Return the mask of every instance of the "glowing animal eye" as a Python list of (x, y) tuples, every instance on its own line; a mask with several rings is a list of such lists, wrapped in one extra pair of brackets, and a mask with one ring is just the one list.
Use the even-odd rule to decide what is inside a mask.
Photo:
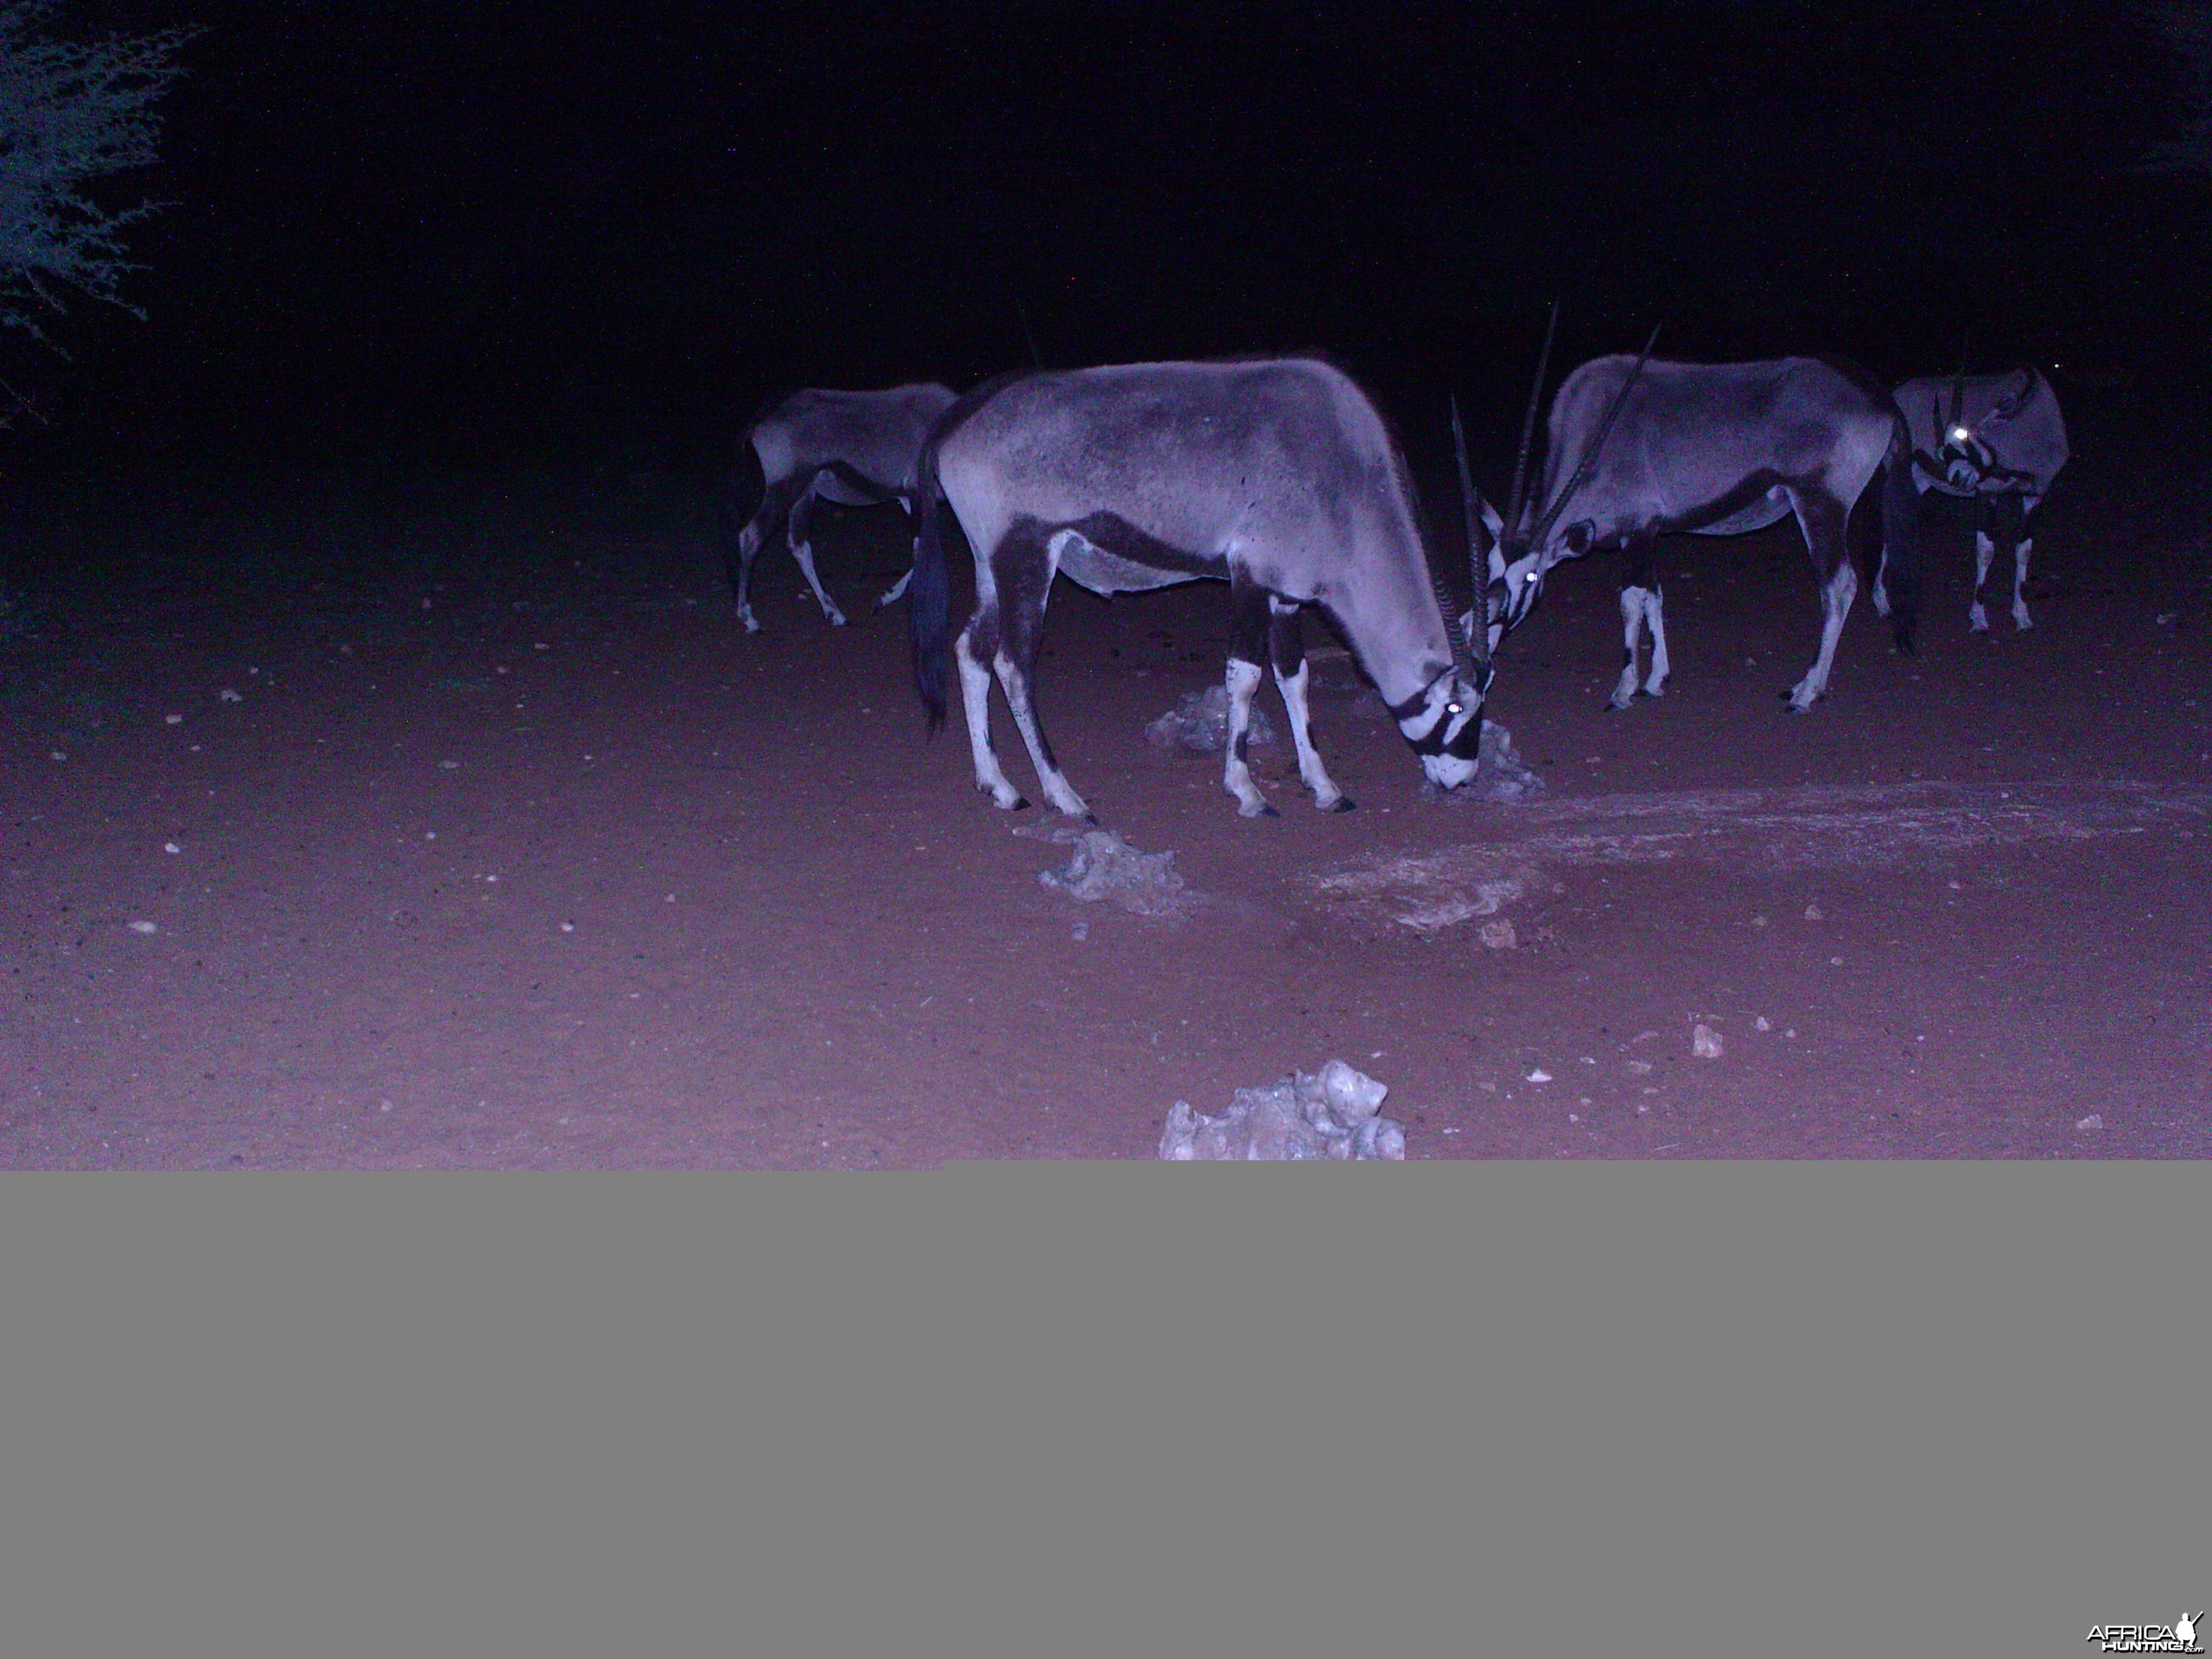
[(1445, 711), (1449, 714), (1456, 716), (1463, 712), (1462, 705), (1457, 701), (1449, 701), (1445, 705)]
[(1962, 426), (1955, 426), (1950, 429), (1948, 436), (1950, 442), (1962, 444), (1969, 440), (1972, 435), (1971, 432)]

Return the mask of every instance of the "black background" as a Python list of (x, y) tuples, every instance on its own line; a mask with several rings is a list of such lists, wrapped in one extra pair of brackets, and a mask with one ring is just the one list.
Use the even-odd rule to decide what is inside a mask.
[(1558, 368), (1663, 329), (1662, 355), (1714, 359), (1804, 349), (1855, 357), (1884, 376), (2034, 360), (2186, 399), (2205, 359), (2207, 181), (2141, 165), (2182, 118), (2181, 65), (2140, 11), (2123, 5), (1724, 3), (1313, 5), (975, 3), (683, 5), (76, 4), (58, 20), (79, 36), (198, 21), (155, 169), (124, 186), (174, 204), (139, 232), (131, 295), (149, 319), (83, 305), (56, 329), (67, 363), (9, 344), (9, 373), (53, 419), (6, 435), (19, 465), (282, 467), (363, 461), (434, 468), (523, 457), (557, 468), (620, 468), (720, 455), (753, 404), (793, 386), (973, 380), (1011, 367), (1325, 349), (1370, 382), (1417, 453), (1441, 445), (1444, 394), (1468, 398), (1485, 467), (1509, 447), (1551, 298), (1565, 299)]

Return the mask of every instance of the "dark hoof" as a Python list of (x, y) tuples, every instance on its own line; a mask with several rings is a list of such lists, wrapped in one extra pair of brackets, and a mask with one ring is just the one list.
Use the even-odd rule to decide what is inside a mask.
[(1099, 827), (1101, 821), (1095, 812), (1085, 812), (1079, 821), (1089, 827)]
[(1339, 814), (1356, 811), (1357, 803), (1348, 797), (1340, 797), (1334, 805), (1327, 809), (1329, 812)]

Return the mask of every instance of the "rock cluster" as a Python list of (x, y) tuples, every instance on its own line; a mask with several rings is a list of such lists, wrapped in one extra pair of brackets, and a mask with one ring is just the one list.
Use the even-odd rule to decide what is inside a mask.
[(1299, 1073), (1265, 1088), (1238, 1090), (1228, 1110), (1217, 1117), (1198, 1113), (1186, 1102), (1177, 1101), (1170, 1111), (1158, 1156), (1167, 1161), (1302, 1161), (1405, 1158), (1405, 1133), (1401, 1125), (1378, 1114), (1388, 1087), (1340, 1060), (1331, 1059), (1316, 1076)]

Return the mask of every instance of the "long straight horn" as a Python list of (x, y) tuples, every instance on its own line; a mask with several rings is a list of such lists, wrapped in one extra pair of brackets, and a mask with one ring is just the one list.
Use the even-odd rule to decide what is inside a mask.
[(1509, 537), (1516, 532), (1526, 506), (1525, 484), (1534, 428), (1560, 310), (1561, 301), (1555, 299), (1550, 315), (1521, 435), (1505, 523)]
[(1595, 463), (1630, 392), (1647, 362), (1660, 331), (1656, 325), (1625, 379), (1593, 441), (1584, 453), (1575, 474), (1550, 504), (1526, 544), (1530, 550), (1540, 550), (1565, 507), (1586, 479)]
[(1489, 614), (1488, 572), (1480, 515), (1472, 480), (1460, 412), (1455, 395), (1450, 399), (1451, 420), (1473, 583), (1474, 627), (1468, 645), (1480, 665), (1487, 665)]

